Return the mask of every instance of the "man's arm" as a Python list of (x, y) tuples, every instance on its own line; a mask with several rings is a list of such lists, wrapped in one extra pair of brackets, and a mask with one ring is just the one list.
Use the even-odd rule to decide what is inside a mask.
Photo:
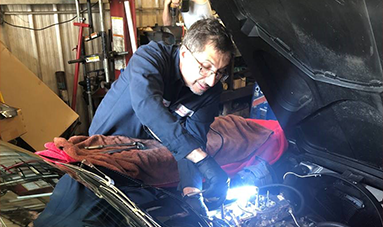
[[(208, 99), (205, 102), (192, 116), (187, 118), (185, 125), (186, 130), (190, 133), (195, 137), (201, 140), (201, 143), (207, 145), (207, 135), (210, 129), (210, 125), (214, 122), (215, 117), (219, 115), (219, 107), (220, 95), (223, 89), (221, 84), (216, 84), (213, 88), (209, 89), (205, 95), (208, 95)], [(206, 148), (199, 148), (192, 151), (186, 158), (195, 163), (199, 162), (207, 156), (207, 153), (203, 150)]]
[(170, 5), (173, 4), (174, 4), (175, 7), (178, 7), (179, 5), (179, 0), (166, 0), (164, 1), (163, 16), (162, 14), (163, 24), (165, 26), (170, 26), (172, 23), (172, 17), (170, 11)]
[(212, 12), (210, 2), (207, 0), (190, 0), (189, 4), (190, 4), (188, 12), (182, 12), (182, 17), (186, 28), (189, 29), (193, 23), (194, 23), (199, 20), (206, 18), (212, 17)]
[(155, 135), (161, 140), (162, 144), (168, 148), (173, 154), (177, 161), (185, 157), (192, 151), (204, 146), (202, 142), (196, 138), (184, 127), (179, 123), (177, 119), (163, 104), (163, 92), (164, 86), (162, 74), (167, 73), (166, 59), (160, 59), (165, 56), (159, 55), (160, 49), (153, 48), (156, 44), (153, 43), (152, 46), (148, 45), (138, 50), (130, 60), (127, 70), (129, 71), (127, 79), (128, 81), (132, 107), (141, 124), (145, 126)]
[(201, 148), (199, 148), (194, 150), (186, 156), (186, 158), (194, 163), (196, 163), (200, 161), (206, 157), (207, 155), (206, 151), (205, 153)]

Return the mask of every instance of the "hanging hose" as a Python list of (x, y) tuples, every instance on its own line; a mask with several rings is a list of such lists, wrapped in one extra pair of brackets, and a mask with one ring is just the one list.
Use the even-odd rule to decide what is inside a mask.
[(317, 227), (348, 227), (350, 226), (341, 223), (335, 222), (319, 222), (318, 224), (317, 222)]

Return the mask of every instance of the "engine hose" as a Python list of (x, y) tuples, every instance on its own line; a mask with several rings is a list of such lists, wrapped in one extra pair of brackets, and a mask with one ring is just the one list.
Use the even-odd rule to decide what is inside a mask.
[(335, 222), (319, 222), (318, 224), (317, 222), (317, 227), (348, 227), (350, 226), (341, 223)]
[(283, 184), (268, 184), (270, 185), (266, 185), (259, 187), (259, 190), (270, 188), (275, 188), (279, 187), (289, 189), (297, 194), (299, 198), (301, 203), (300, 204), (299, 208), (296, 212), (296, 213), (300, 213), (303, 209), (305, 204), (305, 201), (303, 195), (295, 188), (291, 186)]

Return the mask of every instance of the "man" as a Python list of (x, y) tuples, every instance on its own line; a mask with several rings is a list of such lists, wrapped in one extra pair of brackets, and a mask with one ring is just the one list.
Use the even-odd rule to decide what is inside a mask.
[(203, 193), (205, 200), (217, 206), (223, 202), (226, 196), (228, 178), (226, 174), (214, 160), (205, 153), (208, 130), (219, 110), (219, 98), (222, 91), (222, 85), (219, 81), (226, 76), (229, 63), (234, 52), (233, 44), (229, 32), (215, 19), (203, 19), (192, 25), (186, 34), (181, 47), (171, 46), (153, 42), (139, 48), (130, 60), (128, 65), (117, 81), (113, 83), (97, 110), (89, 130), (89, 135), (99, 134), (108, 135), (120, 135), (142, 139), (153, 138), (158, 140), (171, 151), (178, 163), (180, 178), (180, 188), (185, 196), (186, 201), (201, 213), (206, 215), (206, 208), (202, 200), (200, 193), (202, 189), (202, 176), (209, 186)]
[[(189, 3), (189, 8), (188, 12), (183, 12), (181, 13), (186, 28), (189, 29), (192, 24), (197, 21), (202, 19), (211, 18), (212, 16), (212, 12), (210, 4), (211, 3), (207, 0), (190, 0)], [(180, 1), (181, 0), (165, 0), (164, 3), (163, 16), (162, 14), (163, 20), (163, 24), (164, 26), (168, 26), (172, 25), (172, 23), (171, 5), (174, 7), (179, 7)]]

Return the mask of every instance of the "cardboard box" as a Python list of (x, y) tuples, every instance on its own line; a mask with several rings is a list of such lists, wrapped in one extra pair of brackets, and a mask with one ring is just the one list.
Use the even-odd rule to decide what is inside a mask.
[(4, 141), (9, 141), (21, 136), (27, 132), (26, 127), (21, 110), (19, 108), (17, 111), (17, 116), (11, 118), (1, 119), (0, 122), (0, 139)]
[(233, 82), (233, 88), (234, 90), (237, 89), (241, 88), (246, 87), (246, 78), (244, 77), (242, 78), (234, 79)]
[(0, 42), (0, 89), (6, 104), (17, 107), (22, 110), (27, 132), (20, 137), (36, 150), (43, 150), (45, 143), (53, 140), (53, 138), (59, 136), (78, 119), (78, 114), (67, 105), (46, 85), (32, 72), (22, 63)]

